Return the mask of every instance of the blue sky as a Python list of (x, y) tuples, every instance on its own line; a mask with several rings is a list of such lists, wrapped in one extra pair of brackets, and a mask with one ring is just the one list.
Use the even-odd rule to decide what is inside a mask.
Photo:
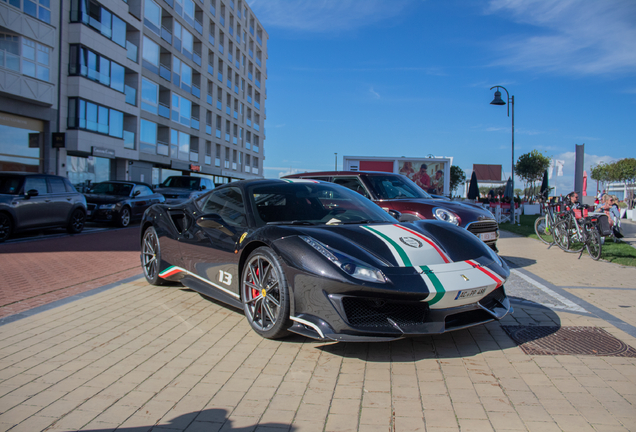
[[(536, 149), (553, 158), (565, 161), (564, 177), (555, 177), (558, 194), (574, 187), (574, 145), (585, 144), (585, 167), (636, 155), (636, 1), (630, 0), (295, 0), (252, 0), (248, 2), (268, 33), (268, 88), (264, 173), (270, 179), (293, 172), (334, 169), (334, 152), (338, 152), (338, 167), (342, 167), (342, 155), (402, 157), (453, 156), (453, 163), (469, 173), (473, 164), (498, 163), (509, 176), (511, 161), (511, 120), (505, 106), (491, 106), (494, 85), (503, 85), (515, 98), (515, 158)], [(588, 192), (595, 193), (596, 182), (590, 182)]]

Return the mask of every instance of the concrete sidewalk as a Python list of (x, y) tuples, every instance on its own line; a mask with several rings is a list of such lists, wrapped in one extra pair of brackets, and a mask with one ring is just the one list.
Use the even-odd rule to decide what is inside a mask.
[(569, 307), (553, 309), (526, 299), (515, 300), (515, 313), (503, 321), (443, 335), (410, 339), (391, 343), (325, 344), (298, 337), (277, 341), (264, 340), (253, 332), (240, 312), (208, 300), (191, 291), (170, 287), (151, 287), (141, 278), (0, 327), (0, 430), (23, 431), (147, 431), (514, 431), (636, 431), (636, 352), (632, 348), (608, 356), (527, 354), (526, 345), (518, 346), (505, 329), (588, 328), (602, 328), (622, 343), (636, 348), (636, 288), (636, 270), (548, 248), (540, 242), (503, 233), (500, 243), (501, 255), (510, 262), (515, 276)]

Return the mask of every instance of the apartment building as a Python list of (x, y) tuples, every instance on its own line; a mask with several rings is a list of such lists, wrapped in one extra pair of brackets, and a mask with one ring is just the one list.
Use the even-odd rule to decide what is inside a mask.
[[(143, 181), (156, 184), (170, 175), (183, 174), (207, 176), (217, 184), (235, 180), (262, 177), (266, 87), (267, 35), (245, 0), (61, 0), (58, 49), (51, 47), (59, 57), (59, 80), (56, 84), (59, 97), (57, 121), (50, 124), (64, 135), (56, 135), (56, 142), (64, 147), (56, 150), (55, 169), (76, 184), (114, 179)], [(10, 2), (29, 2), (33, 0), (6, 0)]]

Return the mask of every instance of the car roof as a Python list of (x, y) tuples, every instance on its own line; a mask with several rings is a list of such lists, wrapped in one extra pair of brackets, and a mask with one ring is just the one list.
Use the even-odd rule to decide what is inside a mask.
[(286, 176), (281, 178), (300, 178), (304, 177), (327, 176), (340, 176), (373, 175), (402, 175), (397, 173), (377, 171), (321, 171), (317, 172), (311, 172), (299, 173)]
[(95, 183), (93, 184), (106, 183), (129, 184), (140, 185), (148, 187), (152, 189), (152, 186), (144, 182), (134, 181), (129, 181), (111, 180)]

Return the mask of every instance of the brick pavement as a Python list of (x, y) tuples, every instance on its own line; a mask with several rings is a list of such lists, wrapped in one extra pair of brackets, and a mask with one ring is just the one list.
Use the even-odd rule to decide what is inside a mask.
[(133, 276), (141, 273), (139, 262), (138, 227), (114, 230), (35, 241), (0, 245), (0, 274), (3, 278), (0, 282), (0, 318), (15, 314)]
[[(168, 287), (153, 287), (139, 279), (0, 327), (0, 430), (101, 431), (277, 431), (619, 431), (636, 430), (636, 358), (574, 355), (527, 355), (507, 336), (499, 322), (443, 335), (410, 339), (389, 343), (325, 344), (295, 336), (283, 341), (265, 341), (252, 331), (240, 312), (208, 300), (191, 291)], [(629, 283), (634, 271), (608, 263), (597, 263), (585, 256), (580, 260), (556, 250), (549, 250), (537, 241), (504, 235), (500, 244), (501, 252), (525, 274), (538, 273), (536, 280), (553, 289), (561, 289), (589, 309), (596, 305), (595, 314), (552, 309), (536, 304), (515, 305), (515, 315), (505, 318), (503, 324), (532, 325), (595, 326), (604, 328), (630, 346), (636, 347), (636, 338), (604, 319), (617, 299), (605, 294), (594, 300), (587, 284), (602, 281), (603, 292), (621, 292), (625, 305), (633, 304), (636, 291)], [(634, 325), (628, 313), (620, 319)], [(553, 261), (563, 261), (561, 273)], [(601, 275), (611, 273), (611, 281)]]

